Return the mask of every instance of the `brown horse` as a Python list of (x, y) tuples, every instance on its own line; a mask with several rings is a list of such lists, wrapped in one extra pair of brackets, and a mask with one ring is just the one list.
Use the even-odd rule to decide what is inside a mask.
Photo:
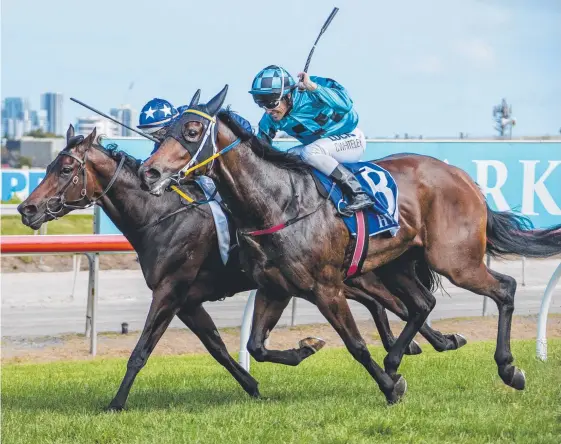
[[(350, 235), (333, 207), (320, 196), (306, 167), (295, 157), (279, 152), (239, 127), (226, 110), (219, 113), (227, 92), (226, 87), (206, 105), (198, 105), (199, 90), (195, 95), (189, 108), (170, 126), (160, 149), (138, 169), (143, 182), (155, 193), (159, 193), (177, 173), (188, 174), (195, 168), (210, 169), (224, 200), (232, 212), (237, 227), (244, 265), (261, 288), (265, 288), (268, 300), (258, 299), (256, 312), (261, 314), (271, 306), (284, 304), (292, 294), (304, 298), (315, 304), (340, 335), (351, 353), (369, 371), (390, 403), (397, 401), (405, 393), (406, 384), (397, 372), (405, 350), (436, 303), (434, 296), (411, 277), (398, 277), (402, 290), (398, 294), (407, 306), (409, 318), (404, 329), (384, 360), (385, 370), (374, 362), (358, 331), (343, 293), (345, 273), (350, 261)], [(420, 249), (432, 269), (445, 276), (458, 286), (494, 299), (499, 311), (497, 344), (495, 355), (499, 375), (506, 384), (517, 389), (524, 389), (525, 374), (514, 366), (510, 345), (510, 332), (516, 283), (513, 278), (488, 269), (483, 262), (485, 251), (495, 254), (513, 253), (533, 257), (547, 257), (561, 252), (561, 226), (539, 231), (526, 229), (524, 217), (491, 211), (475, 182), (463, 171), (431, 157), (409, 154), (392, 156), (376, 162), (391, 173), (399, 186), (399, 213), (400, 229), (395, 237), (381, 236), (371, 237), (362, 272), (367, 272), (404, 257), (404, 253)], [(250, 352), (260, 347), (265, 335), (256, 321), (249, 345)], [(252, 231), (296, 220), (300, 221), (272, 234), (253, 236)], [(219, 150), (219, 156), (213, 168), (210, 162), (214, 150)]]
[[(203, 307), (203, 302), (220, 300), (257, 286), (242, 273), (236, 249), (232, 252), (225, 266), (218, 252), (216, 229), (208, 205), (187, 205), (173, 192), (161, 199), (141, 190), (137, 172), (140, 162), (115, 148), (107, 149), (95, 142), (95, 130), (86, 138), (74, 135), (74, 129), (71, 124), (67, 133), (67, 146), (49, 166), (44, 180), (18, 208), (24, 224), (35, 229), (56, 217), (62, 217), (73, 210), (89, 206), (94, 202), (101, 206), (135, 248), (147, 285), (154, 293), (143, 331), (131, 356), (120, 388), (110, 405), (111, 410), (120, 410), (124, 407), (135, 377), (144, 365), (175, 315), (197, 335), (212, 356), (231, 373), (247, 393), (254, 397), (259, 397), (258, 383), (229, 354), (212, 319)], [(403, 318), (407, 317), (406, 308), (391, 292), (393, 276), (411, 272), (407, 267), (403, 269), (385, 273), (388, 289), (376, 274), (370, 273), (352, 280), (353, 288), (348, 287), (345, 291), (348, 298), (357, 300), (371, 312), (385, 347), (389, 349), (395, 340), (391, 331), (385, 311), (380, 303)], [(323, 342), (313, 338), (305, 338), (296, 349), (284, 351), (272, 351), (262, 359), (296, 365), (321, 348)], [(466, 343), (460, 335), (444, 335), (424, 325), (423, 334), (438, 351), (453, 350)], [(423, 258), (412, 258), (417, 263), (414, 272), (426, 286), (433, 286), (433, 278)], [(205, 197), (198, 185), (188, 184), (185, 189), (188, 194), (202, 201)], [(266, 323), (272, 329), (271, 319), (256, 314), (257, 323)], [(413, 343), (408, 352), (414, 354), (422, 352), (417, 344)]]

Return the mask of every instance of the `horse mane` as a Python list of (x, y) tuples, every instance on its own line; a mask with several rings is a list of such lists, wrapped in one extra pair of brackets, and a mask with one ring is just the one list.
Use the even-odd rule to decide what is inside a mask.
[(96, 142), (92, 146), (98, 150), (102, 152), (112, 159), (118, 162), (124, 157), (125, 159), (124, 166), (128, 167), (132, 172), (136, 175), (141, 164), (141, 160), (134, 157), (118, 148), (118, 144), (114, 143), (110, 143), (106, 145), (102, 144), (103, 135), (97, 136)]
[(278, 167), (282, 169), (303, 173), (309, 172), (310, 168), (306, 163), (304, 163), (298, 155), (283, 152), (276, 149), (269, 143), (243, 128), (232, 116), (233, 111), (229, 108), (219, 111), (218, 116), (219, 120), (223, 123), (233, 132), (236, 137), (240, 138), (242, 142), (249, 142), (249, 146), (256, 155), (274, 164)]

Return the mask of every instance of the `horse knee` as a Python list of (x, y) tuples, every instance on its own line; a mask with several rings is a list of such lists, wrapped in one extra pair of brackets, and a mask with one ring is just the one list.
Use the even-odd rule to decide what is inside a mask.
[(147, 361), (147, 356), (143, 356), (145, 355), (140, 353), (135, 353), (133, 352), (127, 364), (127, 369), (138, 371), (140, 371), (145, 365)]
[(260, 362), (264, 362), (265, 360), (266, 355), (266, 351), (263, 345), (264, 344), (258, 344), (254, 341), (250, 340), (247, 345), (247, 349), (250, 354), (256, 361)]
[(361, 341), (356, 341), (349, 347), (348, 347), (352, 355), (356, 360), (362, 364), (365, 364), (371, 361), (371, 356), (369, 351), (365, 343)]

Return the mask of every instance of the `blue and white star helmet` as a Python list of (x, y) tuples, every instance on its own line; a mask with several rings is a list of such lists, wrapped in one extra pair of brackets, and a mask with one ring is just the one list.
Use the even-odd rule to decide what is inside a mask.
[(178, 111), (169, 101), (159, 98), (155, 98), (151, 100), (143, 107), (139, 117), (139, 125), (136, 127), (146, 133), (151, 134), (168, 125), (174, 118), (178, 116)]

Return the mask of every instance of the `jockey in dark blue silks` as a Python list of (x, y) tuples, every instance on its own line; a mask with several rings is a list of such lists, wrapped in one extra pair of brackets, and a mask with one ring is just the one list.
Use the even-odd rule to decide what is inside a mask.
[(302, 145), (294, 148), (289, 151), (300, 155), (303, 161), (334, 179), (341, 187), (344, 193), (349, 196), (350, 201), (346, 208), (350, 212), (354, 212), (373, 205), (373, 203), (352, 173), (340, 164), (359, 161), (366, 148), (365, 136), (357, 127), (358, 115), (353, 106), (353, 102), (344, 87), (332, 79), (310, 76), (306, 73), (300, 73), (298, 86), (290, 74), (280, 66), (271, 65), (259, 72), (254, 79), (250, 91), (256, 104), (266, 111), (259, 123), (259, 136), (270, 143), (280, 129), (300, 141)]
[[(184, 111), (188, 106), (186, 105), (180, 106), (176, 109), (169, 101), (163, 99), (153, 98), (143, 107), (139, 117), (139, 124), (137, 128), (160, 141), (159, 143), (155, 143), (153, 150), (150, 155), (154, 154), (159, 147), (165, 136), (166, 130), (170, 123)], [(252, 131), (251, 124), (245, 119), (236, 113), (232, 113), (233, 118), (244, 128), (251, 133)]]

